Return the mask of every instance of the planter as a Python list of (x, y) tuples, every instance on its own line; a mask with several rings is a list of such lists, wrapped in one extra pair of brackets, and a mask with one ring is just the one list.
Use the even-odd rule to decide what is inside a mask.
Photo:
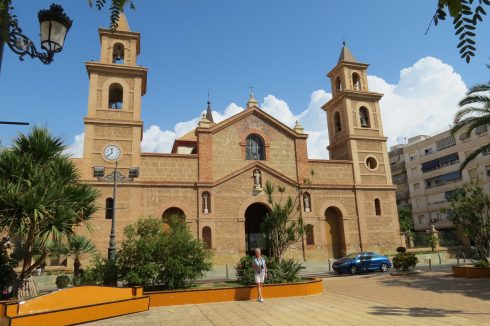
[(122, 289), (109, 287), (90, 286), (63, 289), (55, 292), (22, 302), (12, 301), (3, 303), (0, 310), (1, 314), (0, 319), (0, 325), (20, 326), (39, 325), (65, 325), (78, 324), (138, 312), (147, 311), (149, 308), (149, 297), (144, 295), (141, 287), (126, 288)]
[(490, 278), (490, 268), (486, 267), (463, 266), (452, 266), (453, 274), (456, 277), (478, 278)]
[[(244, 286), (240, 287), (231, 287), (204, 289), (195, 289), (171, 291), (145, 291), (144, 294), (150, 297), (150, 307), (207, 303), (215, 302), (236, 301), (249, 300), (257, 298), (257, 290), (256, 286)], [(265, 298), (274, 298), (294, 296), (301, 296), (319, 294), (323, 293), (323, 284), (322, 279), (310, 279), (305, 281), (294, 283), (274, 284), (264, 285), (262, 290)]]

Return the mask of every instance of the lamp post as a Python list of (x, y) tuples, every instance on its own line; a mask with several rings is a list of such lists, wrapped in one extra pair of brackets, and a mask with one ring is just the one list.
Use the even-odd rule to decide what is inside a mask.
[(113, 184), (113, 195), (111, 220), (111, 230), (108, 251), (108, 259), (113, 260), (115, 259), (116, 247), (116, 207), (117, 185), (119, 183), (124, 183), (131, 182), (139, 176), (139, 167), (131, 167), (129, 170), (129, 175), (127, 176), (122, 175), (118, 170), (118, 162), (116, 159), (115, 164), (115, 168), (113, 172), (109, 175), (105, 175), (105, 168), (101, 166), (95, 166), (93, 172), (93, 176), (98, 178), (98, 181), (104, 181)]
[[(32, 41), (24, 34), (19, 26), (16, 16), (12, 16), (8, 24), (8, 37), (5, 41), (11, 50), (15, 53), (19, 55), (19, 59), (22, 61), (24, 56), (28, 55), (33, 58), (37, 58), (45, 64), (50, 64), (53, 60), (54, 54), (58, 52), (62, 51), (66, 35), (72, 25), (72, 20), (65, 14), (63, 9), (60, 5), (52, 4), (49, 9), (39, 11), (38, 16), (40, 26), (41, 46), (46, 52), (39, 52)], [(3, 54), (4, 41), (1, 41), (0, 48), (0, 71)]]

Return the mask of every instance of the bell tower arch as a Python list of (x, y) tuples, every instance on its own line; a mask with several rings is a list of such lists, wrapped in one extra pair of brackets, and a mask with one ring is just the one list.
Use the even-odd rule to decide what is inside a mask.
[(392, 185), (386, 143), (387, 139), (383, 133), (379, 102), (383, 95), (368, 90), (367, 71), (368, 64), (358, 62), (344, 43), (337, 65), (327, 74), (331, 82), (333, 98), (321, 108), (327, 113), (328, 128), (330, 144), (328, 148), (331, 160), (351, 160), (354, 164), (355, 183), (360, 184), (371, 184)]
[(118, 28), (114, 31), (103, 28), (99, 29), (100, 45), (100, 60), (85, 63), (89, 78), (88, 113), (84, 120), (85, 128), (83, 177), (92, 178), (92, 166), (111, 166), (104, 159), (102, 152), (105, 146), (109, 144), (117, 145), (121, 150), (121, 156), (118, 161), (120, 169), (126, 169), (132, 166), (140, 166), (141, 145), (143, 126), (141, 119), (141, 98), (146, 93), (147, 69), (137, 64), (137, 58), (140, 52), (140, 34), (130, 30), (125, 15), (121, 13)]

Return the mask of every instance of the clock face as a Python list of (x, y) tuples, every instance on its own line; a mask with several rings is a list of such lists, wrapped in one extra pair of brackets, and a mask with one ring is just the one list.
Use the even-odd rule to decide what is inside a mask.
[(114, 161), (118, 159), (121, 153), (121, 152), (120, 148), (115, 145), (109, 145), (105, 147), (104, 152), (103, 151), (104, 156), (107, 160)]

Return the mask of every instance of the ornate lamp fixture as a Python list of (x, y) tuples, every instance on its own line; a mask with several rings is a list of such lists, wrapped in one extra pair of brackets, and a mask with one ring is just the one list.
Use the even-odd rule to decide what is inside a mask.
[(72, 20), (65, 14), (63, 9), (60, 5), (52, 4), (49, 9), (39, 11), (38, 15), (40, 26), (41, 46), (47, 53), (38, 52), (32, 41), (22, 33), (22, 29), (18, 25), (17, 19), (14, 15), (9, 24), (9, 31), (7, 43), (14, 53), (19, 54), (19, 59), (23, 60), (25, 55), (29, 55), (33, 58), (37, 57), (45, 64), (51, 63), (55, 53), (62, 51), (67, 32), (72, 27)]

